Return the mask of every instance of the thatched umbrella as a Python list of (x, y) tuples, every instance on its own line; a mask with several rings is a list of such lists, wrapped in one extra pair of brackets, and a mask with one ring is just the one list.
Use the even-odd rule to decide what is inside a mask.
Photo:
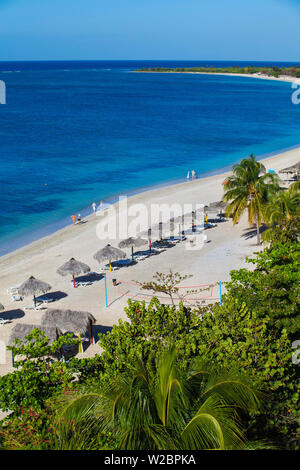
[(109, 261), (110, 265), (112, 260), (124, 259), (127, 257), (126, 253), (118, 248), (113, 247), (109, 244), (107, 244), (104, 248), (100, 250), (93, 256), (98, 262)]
[(131, 251), (132, 261), (133, 259), (133, 251), (134, 247), (139, 247), (147, 244), (148, 243), (147, 240), (143, 239), (139, 237), (138, 238), (132, 237), (130, 237), (126, 239), (121, 241), (118, 246), (120, 247), (118, 248), (126, 248), (131, 247)]
[(207, 212), (215, 211), (216, 210), (221, 211), (221, 210), (226, 208), (228, 204), (228, 203), (221, 200), (221, 201), (214, 202), (210, 203), (207, 209)]
[(56, 272), (62, 276), (67, 276), (65, 275), (71, 274), (73, 278), (73, 282), (74, 288), (76, 287), (75, 282), (75, 276), (76, 276), (82, 273), (84, 274), (90, 272), (90, 267), (86, 264), (79, 261), (78, 261), (72, 257), (70, 260), (65, 263), (59, 268), (58, 268)]
[(44, 294), (50, 290), (51, 290), (51, 285), (45, 282), (39, 280), (31, 276), (18, 288), (18, 294), (22, 296), (34, 295), (33, 296), (34, 305), (36, 306), (36, 298), (35, 296), (40, 294)]
[(68, 309), (64, 310), (54, 309), (47, 309), (41, 319), (41, 325), (47, 327), (45, 326), (50, 326), (59, 328), (63, 333), (68, 332), (72, 332), (78, 335), (85, 334), (87, 330), (93, 343), (92, 329), (92, 325), (97, 321), (91, 313), (83, 311), (73, 311)]
[(279, 173), (294, 173), (300, 170), (300, 162), (297, 163), (291, 166), (286, 168), (279, 171)]
[(49, 339), (49, 344), (51, 344), (58, 339), (58, 337), (62, 335), (62, 331), (58, 327), (50, 325), (51, 326), (47, 326), (28, 324), (18, 323), (12, 328), (8, 343), (10, 346), (14, 345), (14, 340), (19, 339), (23, 344), (26, 340), (25, 338), (35, 329), (38, 329), (45, 333), (45, 334)]
[(135, 247), (139, 247), (147, 244), (147, 240), (143, 239), (139, 237), (135, 238), (136, 237), (130, 237), (126, 239), (121, 241), (118, 246), (120, 247), (118, 248), (126, 248), (134, 246)]

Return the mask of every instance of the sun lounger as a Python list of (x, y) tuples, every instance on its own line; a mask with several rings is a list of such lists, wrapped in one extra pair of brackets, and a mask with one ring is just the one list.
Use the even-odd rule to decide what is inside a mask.
[(52, 298), (43, 297), (39, 297), (35, 299), (37, 300), (35, 301), (45, 303), (53, 302), (55, 300)]
[(155, 249), (139, 251), (133, 254), (133, 255), (135, 258), (139, 256), (145, 256), (147, 257), (159, 254), (160, 251), (155, 248)]
[(46, 308), (41, 304), (35, 306), (34, 305), (26, 306), (23, 307), (24, 310), (40, 310), (44, 308)]
[(136, 255), (138, 256), (134, 256), (134, 259), (137, 261), (141, 261), (148, 258), (150, 256), (148, 255)]
[(152, 250), (152, 252), (156, 252), (157, 253), (153, 253), (156, 254), (166, 251), (166, 248), (161, 247), (157, 246), (156, 245), (154, 250)]
[(11, 321), (12, 320), (0, 318), (0, 325), (7, 324), (5, 323), (10, 323)]
[(134, 262), (132, 259), (120, 259), (122, 260), (115, 261), (112, 263), (112, 267), (124, 267), (129, 266), (135, 263)]
[(75, 285), (78, 286), (87, 286), (92, 284), (92, 282), (90, 281), (85, 282), (79, 281), (80, 282), (75, 282)]
[[(110, 270), (110, 266), (108, 265), (104, 265), (106, 266), (101, 267), (101, 270), (104, 271)], [(112, 266), (111, 267), (112, 271), (118, 270), (119, 268), (120, 267)]]
[(17, 285), (19, 286), (13, 286), (8, 288), (7, 291), (8, 294), (16, 294), (18, 292), (18, 288), (21, 286)]
[(12, 294), (11, 297), (12, 301), (22, 301), (23, 299), (23, 297), (18, 294)]

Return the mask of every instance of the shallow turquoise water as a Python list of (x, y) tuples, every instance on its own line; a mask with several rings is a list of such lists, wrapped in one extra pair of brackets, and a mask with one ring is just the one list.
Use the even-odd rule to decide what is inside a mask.
[[(146, 62), (55, 62), (13, 63), (0, 63), (0, 79), (7, 83), (7, 105), (0, 105), (0, 179), (2, 218), (0, 228), (0, 255), (70, 222), (70, 215), (90, 206), (93, 200), (99, 201), (147, 186), (185, 179), (188, 170), (195, 169), (199, 176), (232, 164), (251, 153), (261, 155), (300, 144), (300, 107), (291, 103), (291, 84), (247, 78), (182, 74), (151, 74), (133, 73), (133, 69), (144, 66)], [(171, 65), (165, 62), (154, 62), (158, 65)], [(173, 65), (183, 65), (177, 61)]]

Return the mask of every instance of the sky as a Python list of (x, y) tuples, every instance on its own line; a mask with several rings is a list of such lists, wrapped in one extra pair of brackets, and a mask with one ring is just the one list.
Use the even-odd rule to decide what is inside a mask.
[(109, 59), (214, 60), (223, 60), (300, 61), (300, 42), (298, 33), (300, 24), (300, 0), (0, 0), (0, 60), (80, 60)]

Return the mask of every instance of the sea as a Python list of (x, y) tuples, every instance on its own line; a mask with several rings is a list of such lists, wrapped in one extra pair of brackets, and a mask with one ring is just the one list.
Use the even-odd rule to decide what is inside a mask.
[(176, 67), (245, 65), (297, 65), (292, 63), (221, 62), (209, 61), (141, 61), (52, 61), (0, 62), (0, 79), (6, 85), (6, 104), (0, 104), (0, 193), (1, 199), (0, 256), (38, 239), (72, 223), (71, 215), (80, 213), (83, 217), (92, 211), (91, 204), (95, 201), (114, 202), (121, 195), (129, 195), (152, 188), (186, 180), (187, 172), (194, 170), (199, 177), (223, 171), (250, 154), (261, 157), (300, 145), (300, 105), (292, 104), (292, 95), (295, 91), (290, 83), (242, 77), (208, 75), (135, 73), (135, 69), (146, 67)]

